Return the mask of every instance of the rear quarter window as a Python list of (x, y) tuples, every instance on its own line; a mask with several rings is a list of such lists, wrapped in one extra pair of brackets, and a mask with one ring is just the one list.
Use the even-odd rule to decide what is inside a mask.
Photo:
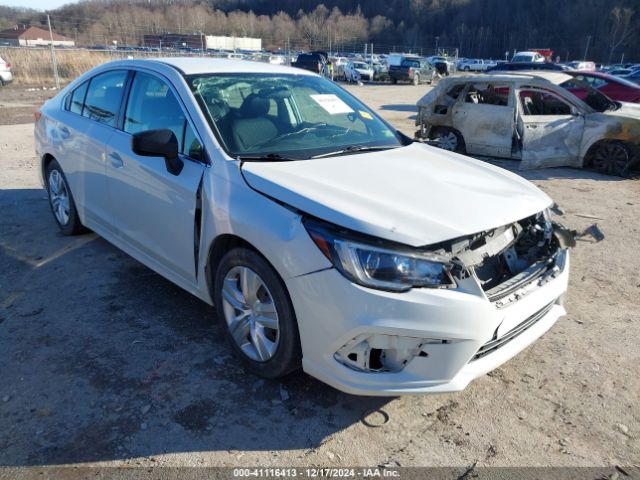
[(84, 105), (84, 101), (87, 90), (88, 85), (88, 81), (82, 84), (74, 90), (70, 98), (70, 101), (68, 106), (68, 110), (72, 112), (77, 114), (81, 114)]

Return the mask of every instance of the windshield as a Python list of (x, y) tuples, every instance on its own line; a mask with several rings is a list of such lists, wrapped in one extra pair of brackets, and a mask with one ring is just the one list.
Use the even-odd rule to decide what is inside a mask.
[(588, 84), (576, 79), (570, 79), (559, 85), (567, 90), (598, 112), (603, 112), (609, 110), (615, 110), (618, 108), (618, 104), (602, 93)]
[(368, 65), (364, 63), (355, 62), (353, 63), (354, 67), (354, 68), (361, 69), (368, 69)]
[(358, 149), (375, 148), (391, 148), (403, 145), (404, 137), (378, 117), (374, 112), (334, 83), (320, 77), (308, 75), (261, 73), (235, 73), (231, 74), (208, 74), (187, 77), (187, 81), (221, 145), (233, 157), (251, 157), (255, 159), (268, 156), (272, 159), (308, 159), (313, 157), (344, 153), (347, 148), (354, 152)]

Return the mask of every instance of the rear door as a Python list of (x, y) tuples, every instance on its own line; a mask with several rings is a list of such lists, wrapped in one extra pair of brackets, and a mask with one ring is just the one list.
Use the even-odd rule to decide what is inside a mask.
[[(200, 183), (205, 167), (202, 143), (174, 89), (164, 78), (151, 73), (135, 71), (126, 105), (123, 128), (115, 132), (110, 141), (106, 152), (111, 206), (120, 237), (146, 264), (159, 265), (190, 283), (196, 283), (196, 254), (199, 232), (196, 228), (196, 208)], [(168, 172), (163, 158), (139, 156), (131, 150), (132, 134), (153, 129), (170, 129), (177, 137), (184, 166), (178, 176)]]
[(113, 219), (109, 204), (105, 163), (105, 147), (115, 130), (128, 74), (127, 70), (112, 70), (97, 75), (78, 86), (65, 100), (63, 119), (57, 126), (57, 133), (64, 151), (60, 161), (68, 179), (81, 217), (87, 226), (94, 228), (98, 226), (111, 230)]
[(584, 115), (579, 112), (577, 108), (550, 90), (531, 87), (519, 90), (518, 95), (520, 113), (518, 123), (518, 129), (521, 145), (521, 169), (560, 166), (580, 166), (579, 158), (579, 151), (585, 124)]
[(453, 125), (463, 136), (467, 152), (473, 154), (511, 158), (515, 124), (515, 108), (511, 84), (505, 83), (477, 83), (468, 85), (465, 93), (452, 108), (452, 117)]

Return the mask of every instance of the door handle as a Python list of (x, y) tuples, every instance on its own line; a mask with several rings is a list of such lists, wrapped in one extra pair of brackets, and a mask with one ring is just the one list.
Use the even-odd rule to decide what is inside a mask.
[(70, 137), (70, 132), (67, 127), (63, 126), (59, 129), (61, 136), (61, 138), (66, 139)]
[(114, 152), (113, 152), (108, 155), (112, 165), (115, 168), (121, 168), (125, 165), (122, 159), (118, 153)]

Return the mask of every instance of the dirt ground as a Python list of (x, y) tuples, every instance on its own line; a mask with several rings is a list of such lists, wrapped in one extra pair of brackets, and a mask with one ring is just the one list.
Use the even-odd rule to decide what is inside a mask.
[[(582, 230), (596, 221), (607, 237), (599, 244), (581, 243), (572, 252), (571, 279), (566, 306), (569, 313), (532, 347), (458, 394), (377, 399), (345, 395), (299, 372), (281, 382), (262, 381), (239, 368), (214, 319), (214, 310), (92, 234), (68, 239), (59, 234), (38, 181), (31, 124), (11, 124), (31, 121), (34, 106), (52, 92), (25, 92), (11, 87), (0, 90), (0, 124), (0, 151), (0, 466), (77, 464), (199, 466), (401, 465), (406, 466), (628, 466), (640, 463), (640, 254), (640, 183), (572, 169), (551, 169), (520, 173), (552, 196), (565, 211), (563, 223)], [(407, 134), (413, 135), (414, 103), (429, 87), (366, 85), (348, 88)], [(380, 428), (370, 428), (361, 421), (368, 411), (383, 408), (390, 420)], [(506, 161), (497, 164), (514, 170), (518, 164)]]

